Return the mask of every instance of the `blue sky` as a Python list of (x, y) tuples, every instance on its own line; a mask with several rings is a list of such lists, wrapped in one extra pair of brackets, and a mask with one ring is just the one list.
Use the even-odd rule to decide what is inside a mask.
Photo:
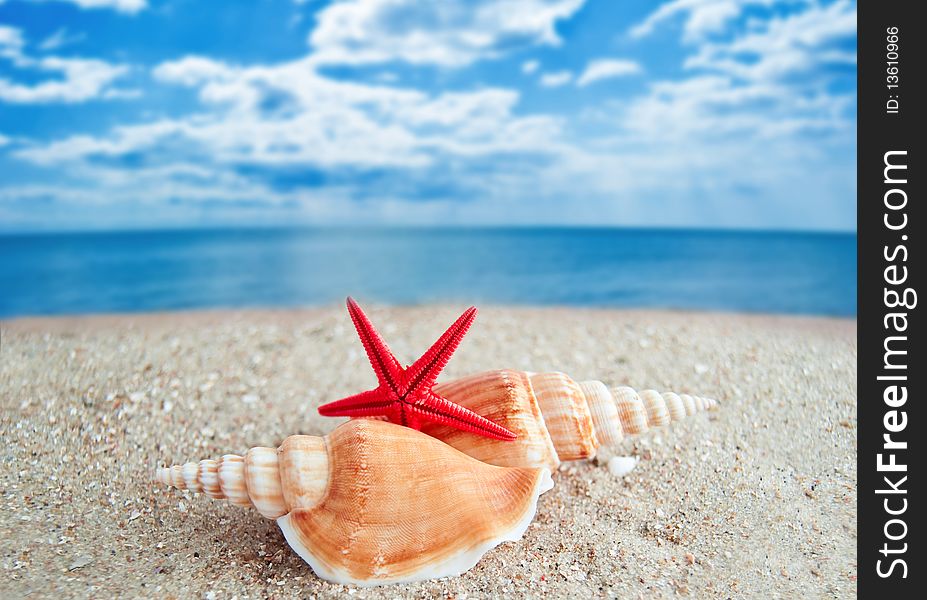
[(606, 225), (855, 231), (856, 225), (856, 7), (854, 2), (791, 0), (503, 0), (427, 2), (384, 0), (226, 2), (219, 0), (0, 0), (0, 231), (285, 224), (506, 225)]

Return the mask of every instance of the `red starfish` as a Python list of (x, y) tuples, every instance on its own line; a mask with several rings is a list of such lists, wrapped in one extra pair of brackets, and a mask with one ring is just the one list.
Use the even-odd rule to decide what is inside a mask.
[(505, 428), (471, 411), (436, 394), (432, 388), (440, 372), (446, 365), (475, 318), (477, 308), (471, 307), (411, 366), (403, 368), (356, 302), (350, 296), (347, 300), (348, 310), (379, 381), (378, 388), (320, 406), (318, 410), (321, 415), (357, 417), (384, 416), (391, 422), (417, 429), (425, 422), (434, 422), (495, 439), (512, 440), (517, 436)]

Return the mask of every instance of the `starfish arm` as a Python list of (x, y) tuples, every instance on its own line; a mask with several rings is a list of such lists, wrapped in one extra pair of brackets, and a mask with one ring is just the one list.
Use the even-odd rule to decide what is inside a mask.
[(380, 384), (387, 386), (398, 395), (400, 391), (400, 380), (402, 372), (402, 367), (359, 306), (352, 298), (348, 296), (347, 301), (348, 310), (357, 332)]
[(380, 389), (376, 389), (357, 394), (319, 406), (317, 411), (324, 416), (337, 416), (360, 417), (386, 415), (394, 401), (386, 397)]
[(507, 429), (474, 412), (444, 398), (432, 393), (424, 403), (409, 406), (406, 408), (422, 421), (430, 421), (494, 439), (509, 441), (516, 439), (516, 435)]
[(411, 393), (431, 388), (440, 373), (446, 365), (474, 321), (477, 311), (476, 307), (469, 307), (418, 360), (405, 371), (406, 390)]

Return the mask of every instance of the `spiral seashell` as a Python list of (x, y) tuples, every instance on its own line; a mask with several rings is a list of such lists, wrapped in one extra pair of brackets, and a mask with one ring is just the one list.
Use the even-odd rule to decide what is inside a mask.
[(381, 421), (361, 419), (344, 423), (324, 438), (300, 435), (287, 437), (278, 449), (258, 447), (241, 456), (233, 455), (157, 469), (156, 480), (163, 484), (200, 493), (244, 507), (254, 507), (262, 516), (276, 520), (290, 546), (324, 579), (334, 582), (366, 586), (413, 581), (460, 574), (475, 565), (482, 555), (500, 543), (520, 539), (535, 513), (538, 497), (554, 485), (546, 468), (504, 468), (482, 463), (418, 431)]
[(465, 407), (515, 433), (518, 439), (511, 442), (470, 435), (439, 424), (428, 424), (423, 431), (484, 462), (506, 467), (544, 467), (555, 470), (561, 462), (593, 458), (599, 448), (613, 446), (621, 442), (626, 435), (635, 435), (717, 406), (717, 401), (687, 394), (646, 390), (638, 392), (629, 387), (610, 388), (598, 381), (576, 382), (561, 372), (535, 373), (507, 370), (496, 370), (477, 374), (437, 385), (435, 391), (449, 400)]

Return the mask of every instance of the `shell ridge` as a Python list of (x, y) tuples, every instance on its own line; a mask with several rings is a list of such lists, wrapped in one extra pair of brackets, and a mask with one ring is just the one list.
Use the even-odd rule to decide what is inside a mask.
[[(534, 400), (533, 403), (529, 401), (529, 405), (539, 425), (540, 430), (543, 434), (543, 441), (554, 460), (553, 468), (559, 467), (561, 460), (558, 454), (552, 437), (549, 429), (546, 423), (543, 411), (537, 399), (531, 379), (531, 374), (526, 372), (522, 380), (526, 386), (529, 399)], [(512, 371), (505, 371), (511, 382), (511, 377)], [(512, 382), (513, 389), (518, 384)]]
[[(358, 516), (367, 512), (371, 486), (371, 478), (368, 469), (370, 463), (369, 448), (370, 432), (368, 423), (360, 419), (353, 428), (359, 442), (350, 447), (360, 454), (360, 462), (354, 472), (354, 489), (358, 491), (353, 499), (353, 503), (357, 508), (359, 512)], [(354, 546), (362, 536), (360, 535), (365, 523), (358, 518), (348, 520), (339, 514), (336, 518), (340, 518), (351, 525), (344, 546), (339, 549), (343, 555), (350, 555)], [(329, 482), (333, 480), (333, 475), (330, 471)], [(331, 497), (326, 494), (325, 499)], [(338, 494), (338, 489), (333, 491)], [(334, 464), (331, 460), (329, 464)]]
[[(298, 527), (293, 522), (294, 513), (289, 513), (277, 519), (277, 523), (291, 548), (312, 567), (317, 574), (326, 580), (341, 584), (352, 584), (364, 587), (370, 587), (387, 584), (410, 583), (423, 580), (458, 575), (471, 569), (485, 553), (502, 543), (521, 539), (535, 516), (540, 495), (553, 488), (553, 482), (549, 470), (545, 468), (537, 469), (534, 486), (524, 514), (505, 531), (493, 538), (454, 553), (443, 559), (428, 564), (411, 572), (392, 578), (365, 579), (359, 578), (349, 571), (330, 564), (302, 542)], [(300, 512), (313, 509), (298, 509)]]
[(265, 447), (253, 447), (246, 452), (244, 463), (244, 480), (248, 495), (253, 505), (264, 517), (275, 519), (289, 511), (283, 496), (277, 449)]

